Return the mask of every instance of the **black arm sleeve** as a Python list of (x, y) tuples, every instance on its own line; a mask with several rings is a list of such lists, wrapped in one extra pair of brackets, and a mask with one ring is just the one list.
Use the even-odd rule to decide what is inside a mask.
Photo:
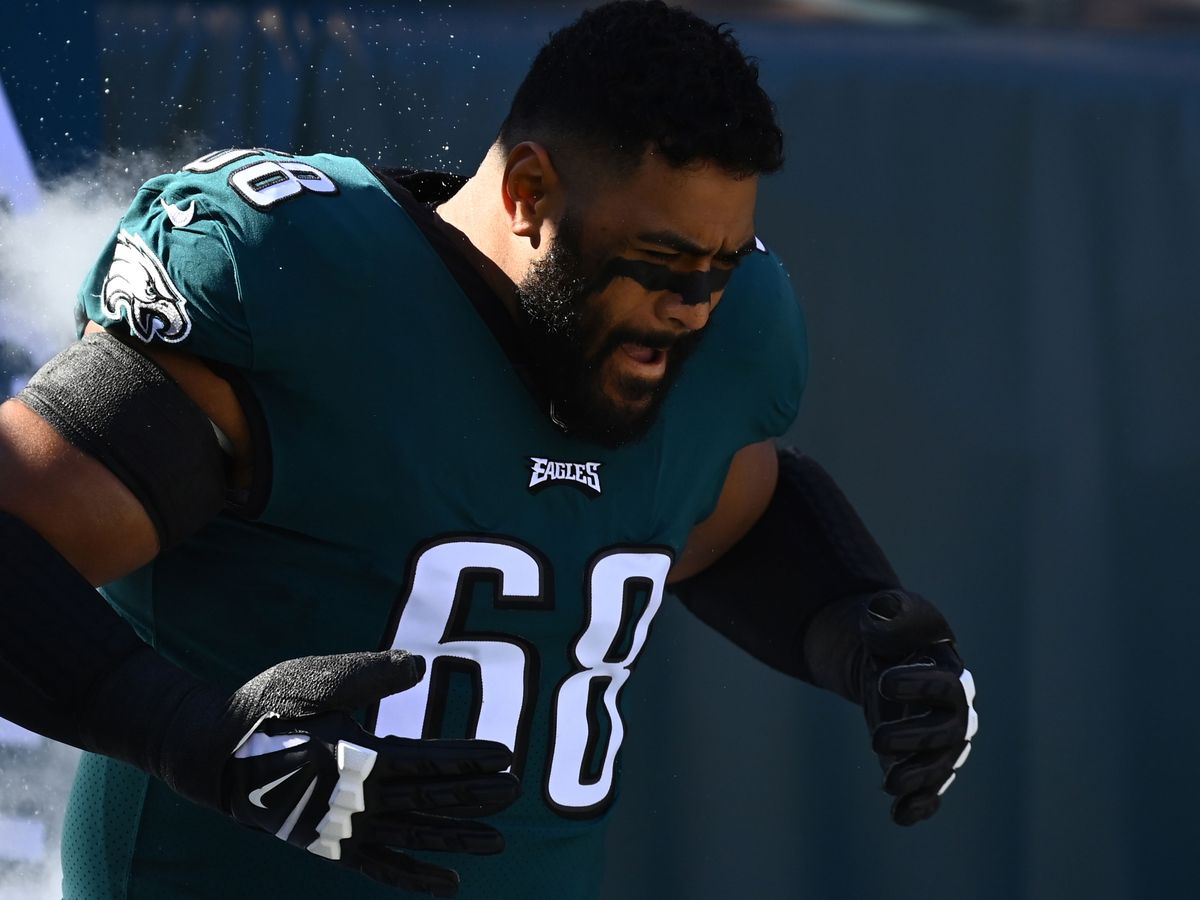
[(858, 625), (866, 603), (874, 592), (900, 586), (895, 572), (843, 493), (820, 464), (792, 449), (780, 450), (778, 484), (764, 515), (735, 546), (707, 569), (672, 586), (672, 590), (697, 617), (754, 656), (774, 668), (859, 702), (862, 643)]
[(51, 545), (19, 519), (0, 511), (0, 716), (58, 741), (120, 759), (156, 775), (194, 799), (214, 805), (218, 786), (180, 784), (179, 773), (169, 771), (165, 746), (173, 720), (182, 708), (219, 707), (225, 698), (209, 685), (155, 653), (85, 580)]

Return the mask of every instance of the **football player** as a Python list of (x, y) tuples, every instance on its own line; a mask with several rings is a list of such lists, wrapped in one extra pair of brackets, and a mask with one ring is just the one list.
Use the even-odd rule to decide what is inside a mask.
[(404, 890), (490, 899), (595, 895), (606, 812), (615, 797), (624, 727), (619, 702), (662, 604), (674, 597), (763, 662), (862, 704), (899, 824), (930, 816), (967, 755), (975, 727), (971, 681), (938, 610), (903, 586), (839, 490), (815, 461), (774, 444), (795, 417), (805, 378), (804, 324), (780, 263), (754, 233), (757, 181), (782, 165), (782, 140), (770, 102), (731, 34), (682, 10), (640, 0), (602, 5), (554, 35), (536, 58), (491, 149), (472, 176), (370, 168), (355, 159), (251, 149), (216, 151), (143, 186), (79, 292), (81, 336), (0, 409), (0, 715), (85, 750), (64, 831), (64, 897), (391, 897)]

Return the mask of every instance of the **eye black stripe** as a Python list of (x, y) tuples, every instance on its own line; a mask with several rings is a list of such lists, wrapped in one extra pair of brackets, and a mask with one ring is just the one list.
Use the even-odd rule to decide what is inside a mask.
[(733, 269), (713, 269), (683, 273), (673, 271), (667, 266), (647, 261), (616, 258), (607, 262), (602, 269), (598, 280), (602, 287), (615, 277), (628, 277), (652, 292), (666, 290), (679, 294), (687, 306), (708, 302), (712, 294), (724, 289), (732, 274)]

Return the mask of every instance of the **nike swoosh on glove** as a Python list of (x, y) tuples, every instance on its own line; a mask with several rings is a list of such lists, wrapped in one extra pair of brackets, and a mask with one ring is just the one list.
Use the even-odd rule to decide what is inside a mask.
[[(504, 848), (503, 838), (494, 828), (465, 818), (494, 814), (515, 801), (520, 785), (511, 773), (512, 754), (502, 743), (474, 740), (420, 740), (368, 734), (350, 714), (421, 682), (425, 671), (424, 659), (396, 650), (377, 653), (354, 653), (287, 660), (265, 671), (236, 691), (215, 715), (192, 709), (193, 716), (171, 730), (173, 771), (166, 780), (184, 795), (203, 800), (212, 783), (202, 784), (195, 772), (212, 772), (201, 757), (219, 756), (217, 806), (242, 824), (268, 832), (296, 846), (389, 885), (442, 897), (454, 896), (460, 882), (456, 871), (409, 857), (404, 850), (432, 850), (494, 855)], [(211, 738), (185, 726), (208, 719)], [(189, 731), (195, 744), (190, 752), (177, 744)]]
[(973, 677), (956, 652), (952, 630), (936, 607), (920, 595), (900, 590), (887, 590), (871, 596), (859, 625), (866, 653), (862, 669), (864, 710), (872, 738), (872, 745), (884, 770), (884, 790), (895, 798), (891, 810), (892, 819), (899, 825), (912, 825), (937, 813), (941, 798), (969, 756), (978, 725)]

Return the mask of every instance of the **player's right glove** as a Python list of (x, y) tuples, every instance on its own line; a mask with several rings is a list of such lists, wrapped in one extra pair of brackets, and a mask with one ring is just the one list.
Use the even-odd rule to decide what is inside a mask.
[(894, 589), (873, 594), (859, 623), (866, 655), (862, 669), (863, 706), (875, 751), (884, 770), (884, 790), (895, 797), (890, 814), (898, 825), (911, 825), (935, 814), (942, 797), (971, 751), (971, 741), (979, 726), (974, 704), (974, 681), (955, 649), (954, 636), (946, 620), (932, 603), (915, 593)]
[(424, 660), (401, 651), (295, 658), (268, 669), (237, 690), (220, 708), (204, 710), (187, 703), (169, 731), (163, 755), (166, 780), (187, 797), (215, 805), (241, 823), (268, 832), (292, 844), (389, 885), (437, 896), (453, 896), (460, 880), (453, 870), (410, 858), (403, 849), (493, 854), (503, 850), (503, 837), (493, 828), (461, 817), (494, 814), (516, 800), (520, 788), (515, 777), (504, 772), (511, 764), (511, 752), (501, 743), (471, 740), (421, 740), (374, 736), (360, 727), (350, 713), (419, 683), (425, 671)]

